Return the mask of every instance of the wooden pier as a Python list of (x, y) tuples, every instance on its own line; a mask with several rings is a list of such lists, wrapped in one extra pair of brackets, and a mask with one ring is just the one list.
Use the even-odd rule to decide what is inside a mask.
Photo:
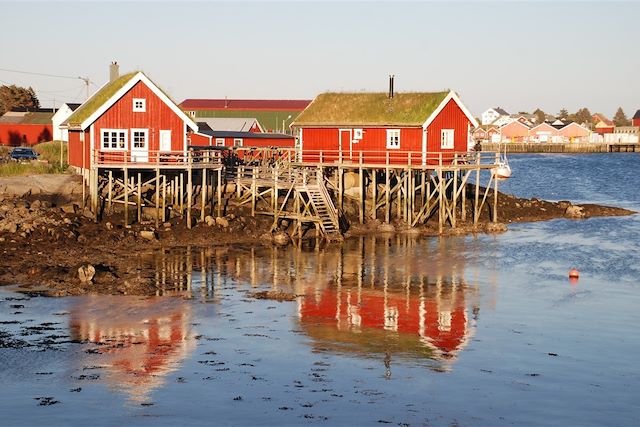
[(157, 226), (175, 215), (183, 218), (190, 229), (196, 222), (204, 222), (208, 216), (219, 217), (226, 213), (225, 207), (229, 202), (248, 207), (251, 215), (267, 215), (273, 219), (272, 229), (284, 229), (292, 236), (302, 238), (311, 234), (337, 240), (348, 227), (346, 211), (356, 206), (356, 212), (349, 212), (361, 225), (370, 220), (401, 223), (408, 228), (437, 222), (440, 234), (447, 227), (456, 228), (462, 224), (477, 224), (484, 208), (493, 222), (498, 220), (497, 200), (498, 180), (492, 175), (500, 154), (490, 152), (470, 153), (379, 153), (379, 157), (369, 152), (351, 152), (347, 161), (340, 152), (301, 153), (295, 149), (283, 148), (219, 147), (192, 147), (185, 152), (150, 152), (143, 158), (97, 150), (92, 155), (92, 167), (85, 176), (89, 191), (89, 206), (97, 221), (118, 207), (122, 208), (125, 226), (152, 217)]

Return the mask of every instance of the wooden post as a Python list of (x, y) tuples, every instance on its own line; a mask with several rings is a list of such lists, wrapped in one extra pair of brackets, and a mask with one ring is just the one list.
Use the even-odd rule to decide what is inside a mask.
[(407, 211), (408, 209), (407, 218), (407, 223), (411, 226), (413, 218), (414, 202), (414, 173), (412, 169), (409, 169), (408, 182), (408, 196)]
[(162, 175), (162, 188), (163, 192), (162, 201), (162, 218), (163, 224), (166, 220), (166, 201), (167, 193), (166, 195), (167, 190), (166, 179), (166, 175)]
[(255, 218), (256, 200), (256, 194), (257, 188), (255, 172), (252, 174), (251, 195), (251, 216)]
[(498, 207), (497, 209), (498, 199), (498, 180), (497, 176), (494, 175), (494, 194), (493, 215), (493, 222), (497, 224)]
[(108, 208), (110, 212), (112, 208), (113, 185), (113, 172), (109, 170), (108, 175)]
[(439, 207), (438, 205), (439, 213), (439, 232), (441, 235), (443, 231), (444, 211), (444, 204), (443, 206), (444, 198), (444, 189), (442, 175), (442, 171), (440, 166), (437, 171), (438, 180), (439, 196)]
[(192, 197), (193, 188), (192, 187), (192, 177), (191, 156), (189, 159), (189, 163), (187, 171), (187, 212), (186, 216), (187, 224), (187, 229), (191, 229), (192, 226), (191, 221)]
[[(390, 222), (390, 215), (391, 211), (390, 200), (390, 170), (388, 166), (387, 166), (386, 170), (385, 187), (385, 221), (388, 225)], [(388, 152), (387, 154), (387, 164), (388, 162)]]
[(180, 216), (182, 217), (184, 214), (184, 172), (181, 171), (179, 177), (179, 182), (178, 197)]
[(222, 169), (217, 170), (217, 216), (220, 217), (222, 212)]
[(159, 225), (160, 213), (160, 193), (161, 189), (160, 182), (160, 172), (159, 168), (156, 168), (155, 192), (155, 207), (156, 211), (155, 218), (155, 226), (157, 229)]
[(466, 172), (462, 179), (461, 201), (461, 220), (462, 222), (466, 222), (466, 201), (467, 179), (468, 175)]
[(338, 209), (342, 210), (343, 208), (344, 184), (344, 171), (340, 164), (338, 165), (339, 183), (338, 189), (339, 187), (338, 202), (339, 206)]
[(124, 226), (128, 228), (128, 209), (129, 205), (128, 200), (129, 180), (128, 173), (128, 169), (125, 165), (124, 172), (124, 177), (123, 181), (124, 185)]
[(364, 223), (365, 198), (364, 172), (362, 166), (362, 152), (360, 152), (359, 157), (359, 161), (360, 165), (359, 170), (359, 180), (360, 194), (359, 213), (359, 217), (360, 225)]
[(377, 204), (377, 174), (375, 169), (371, 170), (372, 176), (372, 218), (375, 220), (377, 217), (377, 208), (376, 210)]
[(480, 214), (479, 207), (479, 198), (480, 176), (480, 159), (478, 155), (476, 163), (476, 176), (475, 191), (474, 212), (473, 225), (477, 225), (479, 218)]
[(206, 182), (207, 175), (207, 171), (206, 167), (201, 168), (202, 173), (201, 196), (201, 213), (200, 218), (201, 222), (204, 222), (205, 218), (205, 211), (207, 192), (207, 180)]
[(141, 189), (142, 191), (141, 184), (141, 173), (139, 172), (137, 176), (138, 180), (137, 187), (137, 219), (138, 223), (140, 223), (142, 219), (142, 202)]
[(451, 219), (453, 228), (456, 228), (456, 216), (457, 202), (458, 180), (458, 173), (457, 166), (454, 166), (457, 168), (453, 171), (454, 175), (453, 179), (452, 210), (452, 217)]

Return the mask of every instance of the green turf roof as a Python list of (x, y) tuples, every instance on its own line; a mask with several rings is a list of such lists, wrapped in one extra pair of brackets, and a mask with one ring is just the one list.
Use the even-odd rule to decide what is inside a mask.
[(66, 122), (70, 126), (79, 126), (96, 111), (119, 90), (127, 84), (138, 72), (136, 71), (121, 76), (113, 82), (109, 83), (97, 92), (88, 100), (83, 104), (70, 116)]
[(314, 126), (348, 125), (363, 126), (368, 125), (375, 126), (394, 125), (421, 126), (435, 110), (448, 94), (448, 92), (436, 92), (434, 93), (396, 93), (393, 98), (389, 98), (387, 93), (325, 93), (318, 96), (300, 115), (294, 122), (294, 126)]

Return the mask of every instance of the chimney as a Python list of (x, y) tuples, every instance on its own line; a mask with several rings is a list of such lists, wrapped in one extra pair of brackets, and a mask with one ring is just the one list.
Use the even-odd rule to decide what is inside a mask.
[(393, 98), (394, 94), (394, 75), (389, 75), (389, 92), (388, 96), (391, 100)]
[(108, 81), (112, 82), (118, 79), (119, 77), (119, 66), (116, 61), (114, 61), (110, 64), (109, 68), (110, 76), (110, 80)]

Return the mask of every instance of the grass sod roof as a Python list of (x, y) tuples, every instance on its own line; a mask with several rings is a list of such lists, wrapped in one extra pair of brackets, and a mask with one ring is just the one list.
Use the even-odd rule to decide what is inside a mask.
[(67, 119), (66, 123), (70, 126), (79, 126), (96, 111), (119, 90), (127, 84), (138, 72), (136, 71), (121, 76), (114, 81), (104, 86), (83, 104)]
[(447, 96), (449, 92), (420, 93), (414, 92), (396, 93), (393, 98), (389, 98), (387, 93), (325, 93), (320, 95), (298, 116), (293, 125), (298, 126), (331, 126), (335, 125), (374, 126), (399, 125), (412, 126), (421, 126)]

